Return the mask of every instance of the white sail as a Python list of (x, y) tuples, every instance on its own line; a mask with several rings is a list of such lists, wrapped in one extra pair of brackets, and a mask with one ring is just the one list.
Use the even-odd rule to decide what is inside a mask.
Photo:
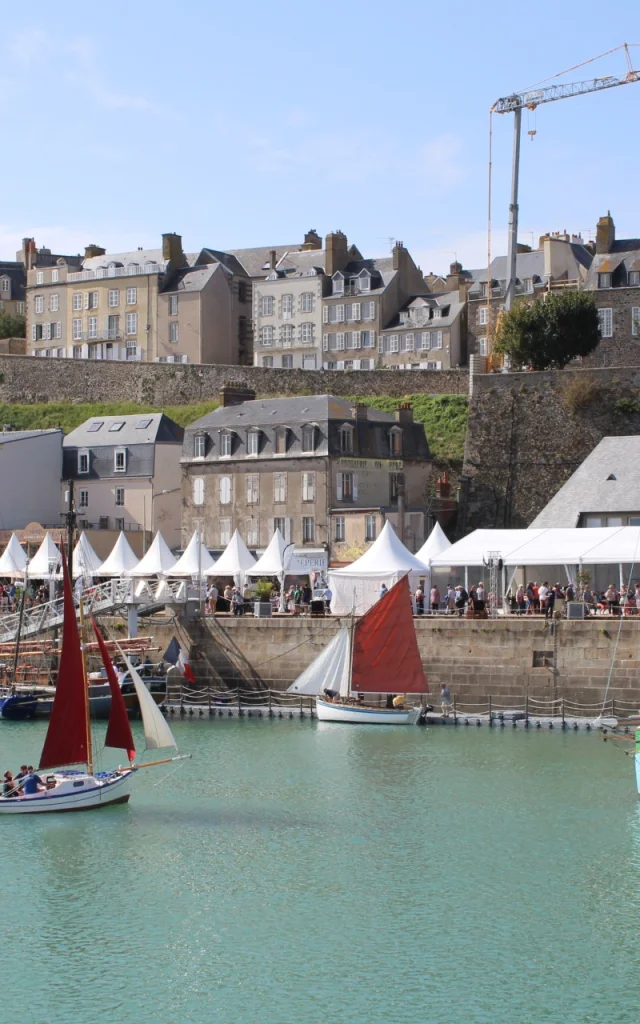
[(320, 695), (325, 689), (333, 690), (346, 697), (349, 691), (350, 651), (350, 636), (349, 629), (345, 627), (340, 630), (327, 646), (300, 675), (288, 689), (288, 693)]
[(177, 744), (170, 728), (165, 718), (144, 683), (126, 655), (118, 648), (129, 670), (137, 695), (142, 718), (146, 749), (158, 749), (172, 747), (177, 748)]

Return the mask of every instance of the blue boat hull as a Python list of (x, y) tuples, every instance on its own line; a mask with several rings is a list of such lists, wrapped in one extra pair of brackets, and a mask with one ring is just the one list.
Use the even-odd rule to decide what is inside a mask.
[(7, 720), (20, 721), (26, 720), (35, 717), (37, 706), (37, 696), (29, 694), (21, 694), (0, 698), (0, 717)]

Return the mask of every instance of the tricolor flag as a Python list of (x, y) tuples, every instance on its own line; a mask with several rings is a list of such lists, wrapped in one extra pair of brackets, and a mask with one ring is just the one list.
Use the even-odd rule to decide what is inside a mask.
[(183, 651), (177, 639), (174, 636), (163, 656), (163, 660), (179, 668), (186, 680), (190, 683), (195, 684), (196, 680), (190, 665), (189, 658)]

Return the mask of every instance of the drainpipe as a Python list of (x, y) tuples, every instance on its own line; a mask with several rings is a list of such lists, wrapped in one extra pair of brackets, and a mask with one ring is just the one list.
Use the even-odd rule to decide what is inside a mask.
[(404, 473), (398, 474), (398, 516), (399, 524), (398, 535), (400, 540), (404, 543), (405, 529), (405, 492)]

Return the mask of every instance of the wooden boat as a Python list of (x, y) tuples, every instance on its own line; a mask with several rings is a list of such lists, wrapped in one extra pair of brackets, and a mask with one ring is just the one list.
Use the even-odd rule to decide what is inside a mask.
[[(105, 674), (94, 673), (89, 677), (88, 684), (90, 716), (92, 720), (108, 719), (111, 706), (111, 689)], [(166, 673), (161, 672), (158, 665), (143, 665), (138, 667), (137, 671), (156, 704), (162, 705), (166, 697)], [(134, 682), (128, 670), (119, 683), (127, 711), (135, 715), (140, 715), (140, 707)], [(39, 695), (35, 715), (39, 718), (48, 718), (51, 714), (55, 689), (51, 687), (49, 695)]]
[(321, 653), (287, 690), (292, 694), (316, 694), (316, 712), (319, 721), (374, 725), (396, 725), (417, 724), (421, 707), (396, 706), (382, 707), (366, 703), (365, 696), (403, 694), (423, 694), (428, 692), (428, 684), (419, 653), (413, 620), (408, 578), (404, 576), (356, 622), (352, 617), (351, 627), (343, 627)]
[[(44, 789), (28, 794), (0, 795), (0, 814), (44, 813), (95, 809), (128, 802), (133, 773), (140, 768), (182, 759), (178, 756), (136, 765), (134, 743), (124, 701), (107, 648), (93, 620), (93, 626), (103, 659), (111, 691), (111, 709), (104, 746), (126, 750), (129, 764), (111, 771), (95, 771), (85, 662), (80, 640), (69, 574), (65, 563), (63, 569), (64, 591), (64, 613), (62, 649), (55, 698), (38, 771), (47, 772)], [(147, 749), (163, 747), (176, 748), (175, 740), (164, 718), (126, 656), (121, 655), (128, 666), (140, 703)]]

